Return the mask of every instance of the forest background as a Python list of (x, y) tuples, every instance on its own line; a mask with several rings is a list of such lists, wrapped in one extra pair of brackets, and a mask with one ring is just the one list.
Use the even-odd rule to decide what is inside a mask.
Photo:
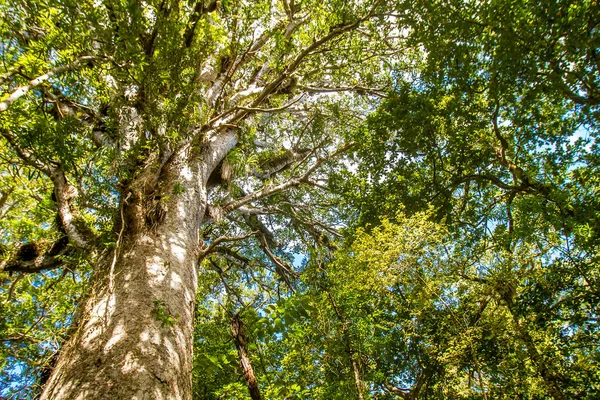
[(596, 1), (428, 0), (404, 1), (82, 0), (1, 0), (0, 35), (0, 333), (0, 395), (6, 398), (333, 399), (543, 399), (600, 398), (599, 340), (600, 270), (600, 139), (600, 8)]

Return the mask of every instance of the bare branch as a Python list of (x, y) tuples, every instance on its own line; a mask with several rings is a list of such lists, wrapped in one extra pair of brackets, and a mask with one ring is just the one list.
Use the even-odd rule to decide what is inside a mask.
[(292, 178), (281, 184), (274, 186), (267, 186), (262, 189), (225, 204), (226, 205), (221, 206), (221, 215), (224, 215), (234, 210), (251, 202), (261, 199), (290, 188), (299, 186), (302, 184), (309, 184), (309, 176), (324, 163), (329, 160), (346, 151), (354, 145), (354, 143), (350, 143), (343, 146), (325, 158), (320, 158), (302, 175), (298, 177)]
[(248, 238), (258, 233), (258, 231), (254, 231), (246, 235), (234, 237), (225, 236), (221, 236), (212, 241), (209, 246), (204, 249), (200, 251), (200, 257), (203, 257), (213, 252), (218, 245), (225, 242), (231, 242), (240, 241)]
[(275, 266), (275, 271), (282, 279), (290, 290), (294, 291), (294, 289), (289, 278), (290, 276), (297, 277), (298, 275), (291, 267), (291, 266), (280, 258), (273, 254), (267, 241), (264, 235), (262, 233), (258, 235), (262, 250), (272, 262)]
[(216, 254), (219, 254), (231, 261), (233, 258), (233, 262), (237, 264), (241, 263), (244, 266), (250, 264), (251, 260), (235, 251), (229, 247), (225, 246), (216, 246), (212, 252)]
[(296, 99), (280, 107), (272, 108), (247, 107), (237, 107), (237, 109), (247, 111), (268, 113), (284, 111), (293, 105), (299, 102), (304, 96), (304, 94), (303, 94)]
[(327, 93), (350, 92), (355, 92), (359, 94), (368, 94), (376, 96), (382, 98), (387, 98), (386, 91), (382, 89), (371, 88), (355, 85), (357, 86), (341, 87), (314, 87), (298, 85), (298, 88), (308, 93)]
[(513, 186), (508, 184), (504, 182), (500, 179), (493, 175), (485, 174), (476, 174), (472, 175), (467, 175), (460, 177), (455, 180), (455, 183), (459, 183), (468, 182), (473, 180), (480, 181), (488, 181), (498, 187), (502, 189), (509, 190), (517, 190), (522, 189), (518, 186)]

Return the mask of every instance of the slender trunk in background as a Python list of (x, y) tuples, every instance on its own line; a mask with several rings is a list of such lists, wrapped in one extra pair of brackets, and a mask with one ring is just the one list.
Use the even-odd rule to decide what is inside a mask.
[(250, 395), (253, 400), (260, 400), (262, 399), (256, 378), (248, 355), (247, 342), (247, 336), (244, 330), (244, 325), (238, 313), (232, 317), (231, 326), (231, 330), (233, 339), (238, 352), (240, 365), (242, 369)]
[(351, 352), (348, 347), (348, 352), (351, 362), (354, 378), (355, 385), (357, 390), (357, 398), (360, 400), (364, 400), (363, 390), (361, 377), (359, 368), (357, 363), (354, 358), (353, 352)]
[[(41, 396), (41, 400), (79, 399), (83, 400), (108, 399), (192, 399), (193, 325), (194, 307), (197, 285), (197, 262), (201, 246), (199, 234), (207, 203), (206, 183), (210, 174), (236, 142), (235, 134), (224, 132), (208, 145), (201, 148), (201, 154), (195, 154), (189, 147), (173, 155), (157, 184), (167, 200), (161, 206), (161, 213), (150, 225), (142, 204), (127, 198), (121, 213), (125, 222), (114, 255), (105, 260), (96, 270), (91, 290), (69, 342), (63, 347), (56, 365)], [(143, 230), (128, 225), (144, 225)]]
[(364, 400), (363, 385), (361, 376), (360, 367), (355, 358), (355, 353), (352, 348), (350, 333), (348, 329), (349, 321), (343, 316), (334, 299), (331, 292), (327, 292), (328, 298), (333, 308), (333, 309), (341, 324), (342, 333), (347, 355), (351, 363), (351, 367), (353, 374), (354, 383), (357, 391), (357, 400)]

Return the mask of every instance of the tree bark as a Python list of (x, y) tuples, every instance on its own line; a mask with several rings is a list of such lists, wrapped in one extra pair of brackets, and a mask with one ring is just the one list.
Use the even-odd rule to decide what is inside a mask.
[[(236, 142), (236, 135), (229, 130), (218, 135), (206, 145), (195, 151), (189, 146), (175, 154), (167, 166), (158, 183), (169, 195), (164, 205), (164, 216), (151, 227), (138, 231), (129, 231), (126, 223), (121, 231), (114, 257), (106, 260), (97, 268), (89, 297), (83, 307), (72, 336), (61, 352), (55, 368), (41, 396), (41, 400), (82, 399), (192, 399), (192, 365), (194, 304), (196, 295), (198, 259), (202, 244), (199, 234), (207, 203), (206, 183), (210, 174)], [(139, 205), (130, 204), (124, 199), (129, 214)]]
[(354, 353), (349, 350), (348, 349), (348, 354), (350, 358), (352, 367), (355, 386), (357, 390), (357, 396), (358, 400), (364, 400), (363, 387), (361, 376), (358, 364), (354, 358)]
[(236, 347), (238, 351), (240, 365), (242, 369), (250, 395), (253, 400), (261, 400), (262, 398), (252, 366), (251, 362), (248, 356), (247, 343), (247, 336), (244, 330), (244, 325), (238, 313), (232, 317), (231, 326), (232, 335)]

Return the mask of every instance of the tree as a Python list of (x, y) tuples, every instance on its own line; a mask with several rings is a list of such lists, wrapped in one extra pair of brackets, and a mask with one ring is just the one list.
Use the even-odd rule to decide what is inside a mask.
[[(596, 1), (561, 1), (545, 4), (529, 1), (296, 2), (102, 2), (75, 4), (67, 0), (52, 5), (28, 1), (0, 6), (9, 19), (1, 28), (3, 64), (0, 133), (6, 146), (0, 148), (0, 219), (3, 311), (10, 315), (0, 326), (10, 376), (27, 364), (15, 364), (19, 358), (42, 359), (38, 383), (45, 383), (42, 398), (192, 398), (252, 397), (369, 398), (598, 398), (599, 217), (598, 190), (598, 6)], [(60, 341), (66, 343), (55, 358), (46, 351)], [(76, 315), (66, 311), (78, 304)]]
[[(348, 184), (352, 203), (361, 210), (362, 223), (376, 223), (384, 214), (393, 220), (395, 211), (401, 203), (412, 213), (434, 203), (438, 221), (445, 221), (455, 238), (449, 252), (458, 265), (457, 275), (482, 291), (471, 299), (506, 315), (510, 323), (495, 321), (487, 327), (496, 337), (498, 330), (513, 333), (518, 341), (485, 341), (499, 349), (525, 347), (530, 370), (521, 376), (534, 376), (542, 383), (528, 384), (530, 397), (544, 392), (556, 399), (578, 396), (593, 396), (594, 366), (598, 356), (593, 344), (598, 303), (596, 274), (598, 257), (597, 202), (586, 194), (597, 189), (596, 181), (588, 178), (597, 172), (598, 106), (594, 98), (598, 90), (598, 22), (596, 2), (560, 2), (540, 5), (523, 2), (485, 2), (463, 8), (461, 2), (424, 1), (414, 6), (414, 33), (409, 37), (424, 48), (428, 58), (413, 82), (402, 82), (370, 121), (369, 135), (360, 142), (358, 174), (345, 174), (342, 184)], [(506, 380), (506, 374), (495, 368), (490, 371), (494, 380)], [(380, 204), (376, 213), (371, 204)]]
[[(11, 178), (25, 174), (36, 189), (14, 179), (9, 185), (46, 204), (42, 227), (28, 232), (7, 231), (8, 251), (3, 270), (22, 274), (74, 267), (72, 259), (84, 259), (93, 265), (87, 292), (42, 393), (42, 398), (191, 398), (193, 314), (199, 267), (210, 253), (228, 253), (224, 244), (253, 236), (283, 282), (293, 287), (293, 273), (282, 250), (258, 216), (260, 202), (283, 191), (322, 187), (318, 171), (352, 144), (337, 133), (334, 121), (345, 119), (346, 126), (356, 119), (335, 104), (353, 99), (342, 93), (374, 94), (386, 81), (377, 61), (389, 51), (381, 38), (388, 33), (382, 2), (215, 2), (58, 2), (48, 4), (41, 2), (2, 3), (2, 12), (10, 18), (2, 27), (3, 89), (1, 134), (7, 146), (2, 151), (4, 170), (13, 169)], [(209, 221), (217, 223), (235, 212), (243, 218), (230, 220), (225, 236), (213, 237), (203, 229)], [(347, 67), (362, 64), (360, 76)], [(341, 93), (334, 98), (321, 93)], [(9, 200), (16, 194), (2, 192)]]

